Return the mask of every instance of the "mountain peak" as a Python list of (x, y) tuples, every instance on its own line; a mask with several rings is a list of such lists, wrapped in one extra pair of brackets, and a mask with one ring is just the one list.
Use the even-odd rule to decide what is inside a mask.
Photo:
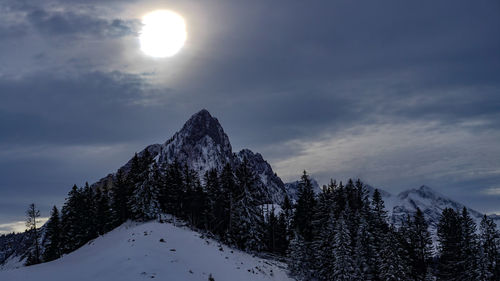
[(421, 185), (419, 189), (420, 191), (429, 192), (435, 192), (433, 189), (428, 186), (424, 185), (423, 185), (422, 186)]
[(191, 116), (189, 120), (185, 123), (183, 127), (178, 133), (181, 136), (187, 141), (193, 143), (197, 142), (206, 137), (210, 137), (216, 145), (230, 146), (228, 138), (218, 120), (211, 115), (206, 109), (203, 109)]

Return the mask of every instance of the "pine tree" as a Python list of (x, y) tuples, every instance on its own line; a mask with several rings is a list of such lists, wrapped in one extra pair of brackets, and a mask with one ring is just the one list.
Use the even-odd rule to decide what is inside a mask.
[(130, 217), (130, 213), (128, 207), (128, 202), (130, 198), (130, 194), (129, 187), (126, 182), (126, 178), (121, 169), (119, 169), (115, 176), (111, 190), (111, 194), (112, 218), (112, 223), (115, 227), (120, 225), (124, 222)]
[(221, 221), (216, 224), (215, 228), (220, 235), (226, 237), (229, 232), (232, 228), (232, 220), (235, 211), (234, 204), (235, 201), (234, 196), (237, 189), (234, 174), (230, 164), (226, 164), (223, 169), (219, 177), (220, 189), (220, 195), (219, 200), (221, 213), (216, 217)]
[(299, 280), (312, 280), (312, 274), (311, 270), (312, 266), (312, 258), (313, 256), (311, 247), (310, 242), (305, 241), (299, 234), (295, 234), (294, 238), (291, 240), (290, 245), (288, 251), (288, 267), (291, 273)]
[(286, 240), (289, 241), (292, 239), (293, 235), (292, 220), (293, 220), (294, 212), (292, 203), (289, 198), (285, 193), (285, 197), (281, 206), (282, 210), (283, 218), (286, 230)]
[(33, 252), (30, 252), (31, 256), (27, 261), (25, 265), (30, 265), (37, 264), (41, 262), (41, 253), (39, 240), (40, 238), (40, 233), (38, 227), (38, 225), (40, 222), (38, 218), (40, 217), (40, 211), (36, 207), (34, 203), (29, 205), (29, 206), (26, 212), (26, 227), (34, 248)]
[(476, 224), (470, 216), (465, 206), (462, 211), (461, 222), (461, 235), (462, 233), (461, 242), (461, 257), (462, 267), (463, 271), (462, 280), (470, 281), (474, 281), (478, 279), (479, 273), (479, 266), (478, 262), (479, 254), (478, 242), (476, 232)]
[(96, 203), (96, 208), (95, 212), (96, 216), (96, 220), (95, 221), (98, 235), (102, 235), (109, 231), (113, 228), (113, 216), (109, 200), (108, 192), (100, 190), (102, 188), (97, 188), (95, 197)]
[(160, 181), (159, 178), (160, 178), (158, 166), (154, 162), (149, 169), (148, 167), (148, 174), (142, 183), (138, 183), (137, 187), (134, 190), (130, 199), (129, 203), (134, 220), (149, 220), (157, 218), (159, 212), (158, 191), (159, 189), (157, 185)]
[(234, 201), (233, 211), (231, 219), (232, 223), (231, 230), (231, 237), (240, 248), (247, 250), (259, 250), (263, 248), (263, 213), (261, 207), (262, 202), (259, 200), (263, 197), (259, 192), (258, 185), (257, 187), (258, 181), (254, 173), (249, 166), (248, 160), (245, 157), (239, 166), (236, 172), (236, 185), (232, 197)]
[(287, 220), (284, 212), (280, 212), (278, 218), (277, 226), (276, 231), (276, 239), (275, 251), (279, 254), (285, 256), (288, 249), (289, 245), (289, 233)]
[(446, 281), (459, 280), (463, 271), (463, 264), (461, 260), (462, 255), (461, 252), (462, 228), (460, 216), (457, 212), (450, 208), (447, 208), (443, 210), (438, 226), (438, 231), (437, 231), (439, 246), (439, 253), (438, 272), (437, 274), (438, 280)]
[(429, 265), (431, 261), (432, 255), (432, 241), (430, 233), (428, 230), (428, 225), (421, 210), (418, 208), (409, 227), (409, 231), (410, 255), (410, 259), (412, 271), (412, 277), (416, 280), (425, 280), (427, 274), (429, 270)]
[(332, 274), (333, 280), (338, 281), (350, 281), (355, 272), (353, 256), (353, 250), (351, 247), (351, 235), (347, 226), (345, 219), (347, 216), (345, 210), (340, 216), (336, 224), (335, 233), (335, 240), (333, 246), (333, 253), (335, 260), (333, 266), (333, 270)]
[(371, 207), (367, 214), (368, 218), (369, 228), (372, 238), (372, 251), (373, 255), (370, 262), (371, 268), (371, 274), (374, 280), (381, 280), (379, 276), (380, 263), (381, 263), (380, 253), (382, 252), (383, 248), (384, 237), (389, 230), (389, 227), (387, 221), (387, 213), (380, 193), (376, 188), (372, 196)]
[(182, 211), (183, 195), (184, 190), (183, 179), (180, 163), (175, 160), (175, 161), (167, 166), (165, 172), (163, 185), (160, 192), (160, 201), (162, 204), (162, 208), (164, 212), (171, 214), (175, 216), (180, 216)]
[(373, 280), (373, 274), (375, 271), (373, 267), (375, 263), (375, 259), (379, 256), (375, 255), (374, 244), (374, 239), (372, 234), (370, 231), (370, 227), (367, 220), (367, 213), (362, 212), (360, 217), (359, 224), (357, 231), (354, 252), (354, 259), (355, 273), (358, 278), (357, 280)]
[(210, 231), (215, 232), (220, 225), (220, 220), (223, 216), (224, 210), (222, 202), (220, 200), (222, 196), (220, 186), (218, 174), (216, 169), (211, 169), (205, 173), (204, 178), (204, 188), (207, 194), (207, 208), (208, 218), (207, 227)]
[(88, 241), (87, 232), (85, 228), (85, 210), (86, 208), (84, 195), (82, 190), (75, 185), (74, 186), (69, 193), (61, 212), (61, 223), (63, 246), (63, 252), (68, 253), (78, 248)]
[(59, 212), (56, 206), (53, 207), (50, 218), (46, 225), (46, 238), (47, 243), (45, 247), (43, 258), (44, 262), (52, 261), (60, 257), (62, 253), (61, 250), (62, 246), (61, 235), (61, 228)]
[(316, 239), (313, 244), (315, 259), (314, 258), (315, 263), (314, 268), (316, 272), (316, 276), (321, 280), (331, 280), (332, 277), (335, 270), (335, 262), (334, 249), (336, 234), (336, 220), (332, 211), (328, 219), (320, 230)]
[(267, 251), (272, 252), (277, 252), (277, 242), (278, 219), (275, 214), (275, 210), (274, 206), (271, 206), (271, 210), (268, 210), (266, 214), (265, 227), (264, 239), (266, 246)]
[(186, 218), (190, 223), (192, 225), (197, 225), (198, 216), (198, 210), (199, 206), (196, 206), (195, 202), (196, 200), (196, 191), (201, 188), (197, 173), (193, 170), (188, 167), (187, 163), (185, 163), (182, 171), (182, 180), (183, 178), (182, 187), (183, 194), (182, 199), (182, 204), (181, 208), (182, 212), (182, 217)]
[(293, 222), (296, 230), (307, 242), (311, 242), (313, 239), (313, 227), (312, 223), (313, 219), (316, 202), (315, 196), (311, 181), (305, 170), (299, 183), (298, 192), (298, 196), (294, 218)]
[(94, 189), (89, 186), (88, 182), (86, 182), (84, 187), (82, 191), (83, 199), (83, 204), (85, 207), (82, 206), (80, 209), (81, 219), (80, 223), (82, 224), (83, 235), (84, 235), (83, 241), (84, 243), (88, 241), (97, 237), (98, 235), (97, 225), (96, 206), (96, 201), (95, 196)]
[(331, 216), (333, 216), (333, 191), (334, 187), (331, 185), (327, 186), (324, 186), (321, 193), (318, 195), (318, 199), (316, 201), (315, 209), (313, 213), (312, 223), (313, 231), (313, 236), (317, 236), (322, 229), (324, 225), (326, 225)]
[(484, 215), (481, 221), (480, 226), (480, 251), (479, 255), (480, 259), (479, 266), (480, 264), (479, 273), (479, 280), (490, 281), (496, 280), (500, 280), (500, 234), (496, 229), (496, 225), (491, 219)]
[(408, 268), (406, 261), (401, 255), (401, 249), (403, 248), (399, 242), (401, 238), (400, 236), (399, 238), (394, 227), (391, 227), (386, 235), (384, 235), (380, 255), (380, 272), (379, 276), (381, 280), (390, 281), (399, 281), (408, 280), (407, 272)]

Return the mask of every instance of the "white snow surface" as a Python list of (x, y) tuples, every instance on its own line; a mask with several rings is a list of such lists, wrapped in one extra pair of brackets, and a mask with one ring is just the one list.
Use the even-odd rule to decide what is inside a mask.
[[(207, 280), (210, 273), (216, 281), (275, 280), (294, 280), (287, 276), (287, 271), (282, 263), (253, 256), (247, 253), (233, 249), (214, 240), (202, 237), (202, 234), (167, 223), (150, 222), (142, 223), (127, 222), (116, 229), (90, 242), (79, 249), (55, 261), (38, 265), (16, 269), (0, 271), (0, 281), (19, 281), (31, 280), (44, 281), (101, 281), (173, 280), (177, 281), (192, 280)], [(159, 242), (162, 238), (166, 242)]]

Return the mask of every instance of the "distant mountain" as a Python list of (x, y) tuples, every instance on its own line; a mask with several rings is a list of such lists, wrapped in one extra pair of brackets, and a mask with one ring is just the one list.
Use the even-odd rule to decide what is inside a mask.
[[(412, 216), (418, 208), (423, 212), (427, 222), (429, 223), (429, 230), (435, 238), (437, 227), (443, 209), (450, 208), (461, 212), (464, 206), (466, 207), (470, 215), (474, 220), (478, 227), (484, 214), (468, 207), (438, 192), (427, 186), (424, 185), (419, 188), (406, 190), (396, 195), (394, 195), (387, 191), (382, 189), (378, 189), (384, 201), (390, 222), (398, 226), (408, 215)], [(298, 180), (289, 183), (285, 183), (285, 188), (290, 198), (296, 200), (299, 182)], [(320, 186), (314, 178), (311, 178), (316, 195), (321, 192)], [(500, 230), (500, 215), (488, 215), (496, 224)], [(364, 184), (371, 197), (376, 188), (370, 185)]]
[[(423, 212), (427, 222), (429, 223), (431, 233), (435, 235), (437, 231), (437, 226), (443, 209), (450, 208), (461, 212), (464, 207), (466, 207), (470, 215), (475, 221), (478, 226), (484, 214), (483, 214), (460, 203), (451, 199), (427, 186), (424, 185), (417, 189), (412, 189), (402, 192), (397, 195), (393, 195), (386, 191), (381, 191), (382, 197), (392, 223), (396, 225), (400, 225), (401, 221), (405, 219), (408, 215), (414, 214), (418, 208)], [(494, 220), (498, 227), (500, 227), (500, 216), (493, 215), (489, 217)]]

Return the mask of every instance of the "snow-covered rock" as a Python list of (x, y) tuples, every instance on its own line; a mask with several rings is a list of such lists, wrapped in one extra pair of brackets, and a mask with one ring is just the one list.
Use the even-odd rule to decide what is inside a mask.
[[(213, 117), (207, 110), (203, 109), (191, 117), (184, 125), (181, 130), (163, 144), (156, 144), (150, 145), (137, 154), (141, 157), (147, 150), (158, 164), (169, 163), (177, 161), (183, 165), (186, 164), (192, 169), (197, 172), (201, 182), (203, 182), (203, 177), (207, 171), (214, 169), (221, 171), (226, 164), (230, 164), (234, 168), (243, 161), (243, 157), (247, 159), (249, 164), (259, 179), (262, 189), (261, 193), (265, 196), (267, 203), (281, 203), (285, 194), (285, 187), (282, 181), (274, 172), (268, 162), (264, 160), (261, 154), (255, 153), (248, 149), (244, 149), (237, 153), (233, 153), (231, 144), (228, 137), (217, 119)], [(109, 175), (97, 182), (94, 186), (107, 186), (114, 175)], [(131, 160), (119, 169), (126, 173), (130, 170)]]
[(227, 247), (212, 239), (204, 238), (198, 233), (185, 228), (177, 227), (170, 223), (149, 222), (140, 224), (129, 222), (94, 240), (77, 250), (57, 260), (47, 263), (10, 270), (0, 271), (0, 280), (19, 281), (37, 280), (42, 281), (100, 281), (115, 281), (160, 280), (208, 280), (210, 273), (216, 281), (274, 280), (292, 280), (288, 275), (284, 265), (279, 262), (256, 257), (244, 252)]
[[(427, 186), (424, 185), (416, 189), (412, 189), (402, 192), (397, 195), (390, 194), (389, 192), (381, 190), (381, 194), (392, 223), (398, 225), (409, 215), (413, 215), (418, 207), (423, 213), (425, 218), (429, 225), (429, 229), (434, 238), (437, 231), (437, 227), (442, 211), (446, 208), (450, 208), (461, 212), (464, 207), (466, 207), (470, 215), (474, 220), (478, 226), (484, 214), (470, 208), (438, 192)], [(500, 228), (500, 218), (495, 216), (490, 216), (497, 224)]]

